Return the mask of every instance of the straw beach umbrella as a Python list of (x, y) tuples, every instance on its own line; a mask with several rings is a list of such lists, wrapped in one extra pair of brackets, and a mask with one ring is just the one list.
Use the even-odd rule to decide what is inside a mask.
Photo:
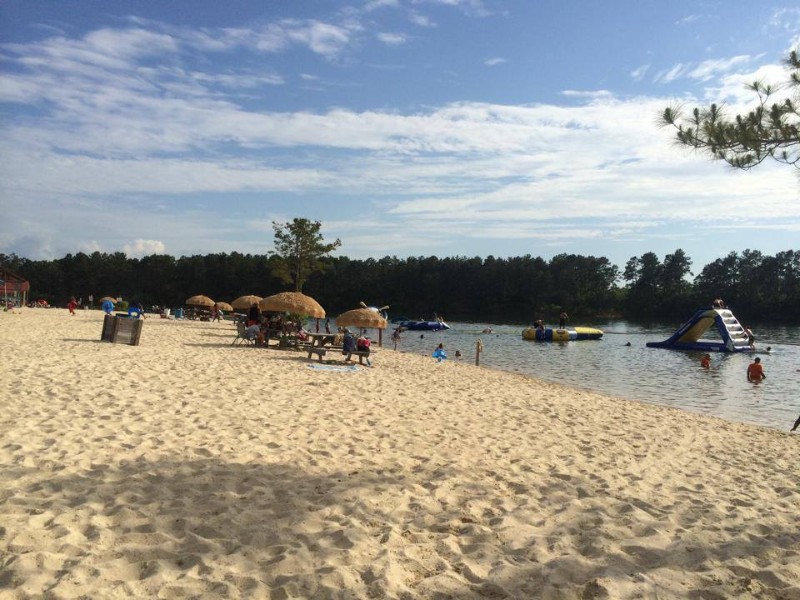
[(101, 304), (106, 301), (109, 301), (115, 304), (118, 302), (116, 298), (109, 296), (105, 296), (101, 298), (97, 301)]
[(259, 303), (262, 299), (262, 297), (253, 295), (245, 295), (237, 298), (230, 303), (232, 309), (239, 310), (246, 310), (250, 308), (253, 303)]
[(336, 318), (335, 322), (338, 327), (347, 327), (349, 326), (361, 328), (370, 328), (385, 329), (387, 326), (387, 320), (380, 315), (377, 311), (365, 308), (361, 308), (348, 311), (340, 315)]
[(202, 295), (198, 295), (188, 298), (185, 302), (186, 306), (205, 307), (212, 307), (215, 303), (213, 300), (206, 296)]
[(378, 344), (382, 347), (382, 330), (386, 328), (388, 324), (387, 320), (378, 311), (367, 308), (361, 308), (348, 311), (339, 315), (335, 321), (337, 327), (346, 327), (350, 326), (364, 329), (371, 328), (378, 328)]
[(217, 305), (220, 310), (225, 311), (229, 311), (227, 312), (233, 311), (233, 308), (231, 304), (224, 302), (217, 302)]
[(285, 312), (312, 317), (317, 319), (325, 317), (325, 311), (319, 303), (314, 299), (299, 292), (282, 292), (262, 299), (259, 304), (260, 309), (264, 311)]

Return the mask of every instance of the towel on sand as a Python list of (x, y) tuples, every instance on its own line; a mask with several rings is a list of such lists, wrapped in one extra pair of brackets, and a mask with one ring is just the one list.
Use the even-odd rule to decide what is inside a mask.
[(356, 372), (360, 369), (355, 365), (339, 365), (317, 364), (309, 364), (308, 367), (312, 369), (323, 371), (350, 372)]

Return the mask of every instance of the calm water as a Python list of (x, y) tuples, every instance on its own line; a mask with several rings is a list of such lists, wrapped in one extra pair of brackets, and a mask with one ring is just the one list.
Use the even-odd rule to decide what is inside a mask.
[[(712, 353), (712, 367), (708, 372), (698, 366), (702, 353), (646, 348), (646, 341), (663, 341), (674, 332), (675, 327), (645, 329), (624, 321), (572, 323), (600, 328), (606, 333), (602, 340), (555, 343), (530, 342), (522, 339), (521, 332), (526, 325), (492, 325), (493, 334), (483, 334), (484, 323), (448, 323), (452, 329), (442, 332), (403, 332), (397, 350), (429, 355), (440, 342), (444, 344), (450, 360), (462, 360), (474, 364), (476, 341), (480, 338), (485, 346), (480, 358), (481, 366), (533, 375), (542, 379), (620, 397), (676, 407), (729, 420), (788, 430), (800, 413), (800, 327), (755, 328), (757, 345), (767, 378), (760, 384), (748, 383), (745, 371), (753, 356), (749, 354)], [(391, 328), (384, 331), (384, 348), (392, 349)], [(455, 350), (460, 350), (464, 358), (454, 359)], [(772, 347), (770, 354), (762, 351), (768, 346)]]

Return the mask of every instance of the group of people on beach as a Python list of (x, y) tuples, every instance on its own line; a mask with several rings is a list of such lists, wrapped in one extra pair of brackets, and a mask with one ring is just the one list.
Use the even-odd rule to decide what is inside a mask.
[[(249, 309), (246, 321), (245, 336), (255, 341), (257, 345), (266, 345), (268, 335), (275, 334), (282, 336), (290, 335), (296, 337), (300, 341), (308, 341), (311, 333), (305, 329), (301, 321), (294, 321), (285, 319), (283, 314), (277, 313), (264, 317), (257, 303), (253, 303)], [(356, 336), (347, 328), (339, 327), (337, 334), (331, 334), (330, 321), (326, 318), (325, 327), (325, 333), (334, 336), (333, 346), (341, 345), (343, 354), (348, 362), (352, 360), (352, 354), (358, 354), (365, 357), (367, 366), (373, 366), (369, 357), (371, 344), (371, 339), (362, 332)]]

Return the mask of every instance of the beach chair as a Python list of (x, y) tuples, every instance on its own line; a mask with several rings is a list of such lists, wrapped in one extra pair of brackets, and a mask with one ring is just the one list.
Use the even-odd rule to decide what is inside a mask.
[(242, 343), (255, 345), (255, 337), (248, 336), (247, 328), (245, 322), (241, 320), (236, 322), (237, 334), (231, 345), (242, 344)]

